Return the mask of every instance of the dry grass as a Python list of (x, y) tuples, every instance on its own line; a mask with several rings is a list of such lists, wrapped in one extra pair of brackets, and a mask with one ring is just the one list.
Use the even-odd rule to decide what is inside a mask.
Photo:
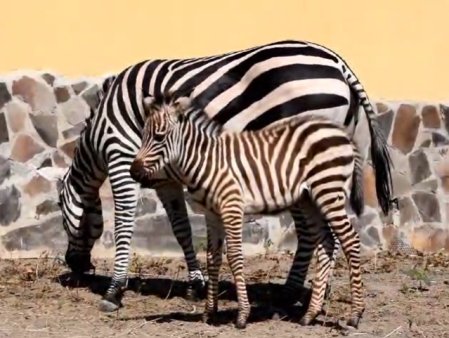
[[(27, 260), (0, 260), (0, 337), (126, 337), (264, 337), (272, 335), (278, 337), (332, 337), (344, 335), (362, 337), (449, 337), (449, 256), (440, 254), (411, 257), (383, 254), (366, 258), (363, 263), (364, 279), (366, 290), (367, 309), (359, 330), (346, 330), (342, 320), (349, 310), (349, 292), (348, 275), (345, 261), (339, 257), (332, 282), (332, 290), (323, 315), (319, 316), (319, 324), (304, 329), (294, 322), (302, 310), (297, 306), (282, 308), (273, 306), (282, 288), (276, 283), (282, 283), (291, 263), (292, 255), (269, 254), (246, 259), (245, 266), (249, 294), (253, 307), (251, 322), (246, 330), (238, 331), (231, 325), (236, 313), (235, 291), (228, 266), (224, 264), (221, 275), (220, 298), (220, 326), (209, 326), (200, 322), (204, 301), (190, 302), (184, 299), (186, 270), (183, 261), (176, 259), (146, 259), (134, 255), (130, 265), (131, 278), (124, 300), (125, 307), (112, 314), (101, 314), (96, 307), (107, 285), (112, 265), (110, 261), (99, 260), (95, 262), (98, 276), (81, 281), (74, 281), (70, 279), (64, 266), (58, 261), (43, 254), (39, 259)], [(429, 281), (422, 289), (416, 285), (421, 278)]]

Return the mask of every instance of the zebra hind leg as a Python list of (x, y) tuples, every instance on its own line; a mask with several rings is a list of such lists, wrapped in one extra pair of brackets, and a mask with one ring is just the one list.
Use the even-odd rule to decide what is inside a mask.
[(198, 261), (195, 250), (193, 246), (191, 226), (188, 216), (184, 195), (183, 186), (170, 180), (159, 183), (156, 187), (156, 192), (158, 197), (161, 201), (167, 213), (174, 234), (183, 251), (188, 270), (188, 285), (186, 293), (186, 298), (192, 300), (200, 298), (204, 295), (205, 287), (205, 280)]
[(222, 219), (226, 236), (226, 252), (228, 263), (233, 275), (237, 293), (238, 305), (238, 316), (236, 322), (235, 327), (239, 329), (244, 329), (246, 326), (248, 318), (250, 314), (250, 305), (248, 299), (247, 290), (243, 272), (242, 232), (243, 220), (243, 208), (235, 203), (233, 203), (222, 209)]
[[(316, 248), (324, 229), (329, 229), (329, 226), (322, 217), (320, 212), (310, 198), (308, 191), (303, 193), (298, 203), (289, 210), (294, 221), (298, 244), (297, 249), (292, 266), (290, 269), (281, 301), (286, 305), (293, 303), (298, 299), (297, 293), (300, 293), (299, 300), (304, 308), (308, 308), (312, 293), (311, 289), (306, 288), (304, 284), (311, 261)], [(330, 293), (330, 283), (328, 282), (326, 287), (325, 300)], [(318, 261), (324, 264), (327, 263), (324, 261)]]
[(311, 295), (311, 291), (307, 289), (304, 284), (306, 277), (315, 248), (316, 244), (316, 232), (314, 228), (307, 225), (308, 215), (305, 208), (292, 208), (290, 211), (294, 222), (297, 239), (297, 248), (292, 265), (287, 278), (282, 295), (278, 301), (282, 303), (282, 305), (290, 305), (299, 300), (303, 306), (307, 306)]
[(323, 215), (328, 221), (333, 232), (338, 239), (348, 262), (350, 276), (351, 296), (351, 316), (347, 323), (349, 325), (357, 328), (365, 309), (363, 294), (363, 285), (361, 276), (360, 261), (360, 239), (358, 234), (355, 230), (350, 221), (345, 209), (346, 195), (342, 188), (342, 191), (334, 194), (334, 196), (323, 201), (320, 207)]
[[(83, 210), (81, 215), (79, 218), (79, 223), (76, 229), (72, 224), (66, 231), (68, 235), (69, 244), (65, 256), (65, 261), (77, 279), (81, 279), (86, 274), (91, 272), (95, 275), (95, 267), (91, 261), (91, 251), (97, 239), (100, 238), (103, 231), (103, 221), (101, 200), (98, 195), (98, 190), (92, 193), (93, 197), (83, 200)], [(101, 182), (97, 184), (100, 186)]]
[(334, 253), (338, 247), (337, 242), (336, 242), (332, 233), (328, 227), (321, 227), (322, 230), (319, 238), (316, 252), (317, 254), (317, 264), (315, 277), (312, 283), (312, 293), (310, 301), (308, 305), (306, 314), (301, 318), (299, 323), (302, 325), (310, 325), (322, 311), (325, 296), (329, 291), (329, 285), (328, 281), (334, 266)]
[(209, 278), (207, 292), (207, 297), (204, 314), (203, 315), (203, 322), (210, 324), (216, 324), (216, 316), (218, 308), (218, 291), (219, 287), (218, 282), (219, 276), (219, 272), (222, 262), (222, 251), (224, 238), (223, 227), (221, 222), (214, 221), (207, 224), (207, 269)]

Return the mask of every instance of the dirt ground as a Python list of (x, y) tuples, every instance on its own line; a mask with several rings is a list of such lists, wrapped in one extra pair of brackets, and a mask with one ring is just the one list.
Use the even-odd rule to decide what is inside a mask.
[(245, 259), (245, 269), (252, 312), (247, 328), (241, 332), (232, 326), (236, 315), (235, 292), (229, 270), (225, 262), (221, 274), (219, 310), (219, 323), (216, 327), (201, 323), (203, 300), (189, 301), (185, 299), (186, 275), (183, 261), (175, 259), (146, 259), (134, 256), (131, 266), (132, 278), (123, 301), (124, 307), (117, 312), (106, 314), (98, 311), (98, 303), (108, 283), (112, 265), (111, 261), (96, 261), (97, 273), (82, 282), (73, 282), (65, 267), (55, 259), (47, 258), (28, 260), (0, 260), (0, 337), (189, 337), (335, 337), (342, 336), (363, 337), (449, 337), (449, 256), (442, 254), (407, 257), (384, 254), (366, 258), (363, 264), (366, 299), (366, 310), (358, 330), (349, 330), (340, 324), (349, 310), (349, 284), (347, 268), (343, 259), (339, 259), (332, 283), (332, 291), (326, 305), (326, 313), (319, 316), (316, 325), (301, 328), (296, 322), (302, 310), (300, 304), (281, 307), (274, 305), (292, 260), (289, 254), (271, 254)]

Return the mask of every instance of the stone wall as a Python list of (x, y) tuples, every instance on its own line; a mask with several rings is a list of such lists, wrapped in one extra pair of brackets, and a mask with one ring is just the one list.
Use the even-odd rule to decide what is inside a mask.
[[(0, 77), (0, 256), (4, 258), (39, 256), (44, 250), (53, 255), (64, 253), (67, 239), (62, 228), (61, 217), (56, 201), (56, 183), (47, 174), (54, 168), (66, 169), (70, 163), (78, 135), (84, 127), (84, 120), (89, 114), (89, 108), (97, 104), (96, 92), (102, 78), (71, 80), (50, 73), (24, 72)], [(449, 135), (449, 107), (438, 103), (376, 102), (380, 121), (392, 147), (391, 152), (395, 167), (393, 174), (399, 210), (386, 218), (378, 213), (372, 168), (367, 165), (364, 172), (365, 182), (366, 210), (360, 221), (353, 220), (360, 232), (364, 248), (368, 250), (388, 249), (392, 250), (413, 248), (433, 251), (443, 248), (449, 249)], [(139, 254), (168, 255), (178, 255), (181, 251), (172, 234), (166, 215), (159, 201), (151, 190), (145, 190), (140, 197), (133, 247)], [(290, 216), (282, 215), (278, 217), (248, 218), (244, 232), (245, 252), (250, 253), (285, 249), (294, 250), (296, 241)], [(113, 204), (108, 182), (101, 188), (104, 208), (105, 230), (93, 252), (98, 257), (109, 257), (113, 255)], [(188, 207), (194, 234), (195, 246), (200, 250), (205, 248), (204, 216)]]

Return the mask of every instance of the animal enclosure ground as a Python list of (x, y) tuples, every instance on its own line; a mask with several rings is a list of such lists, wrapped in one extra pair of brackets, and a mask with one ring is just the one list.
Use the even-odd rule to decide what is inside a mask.
[(302, 307), (298, 303), (292, 306), (277, 305), (282, 285), (293, 257), (287, 254), (270, 254), (245, 259), (245, 270), (250, 298), (253, 308), (248, 327), (242, 331), (235, 329), (232, 322), (236, 316), (235, 292), (228, 266), (224, 261), (221, 277), (218, 326), (209, 326), (201, 322), (203, 300), (189, 301), (184, 298), (186, 287), (184, 262), (179, 259), (146, 259), (134, 257), (131, 264), (132, 278), (123, 301), (124, 307), (117, 312), (108, 315), (98, 311), (98, 302), (106, 287), (111, 271), (112, 261), (96, 260), (97, 275), (75, 283), (67, 273), (67, 269), (56, 260), (48, 258), (28, 260), (0, 260), (0, 337), (239, 337), (336, 337), (344, 335), (358, 337), (449, 337), (449, 256), (441, 254), (407, 257), (384, 254), (364, 259), (363, 265), (366, 301), (366, 311), (358, 330), (350, 330), (339, 324), (344, 322), (340, 320), (349, 310), (349, 285), (346, 264), (342, 258), (338, 260), (332, 283), (332, 290), (327, 305), (327, 315), (321, 314), (316, 325), (301, 328), (296, 322)]

